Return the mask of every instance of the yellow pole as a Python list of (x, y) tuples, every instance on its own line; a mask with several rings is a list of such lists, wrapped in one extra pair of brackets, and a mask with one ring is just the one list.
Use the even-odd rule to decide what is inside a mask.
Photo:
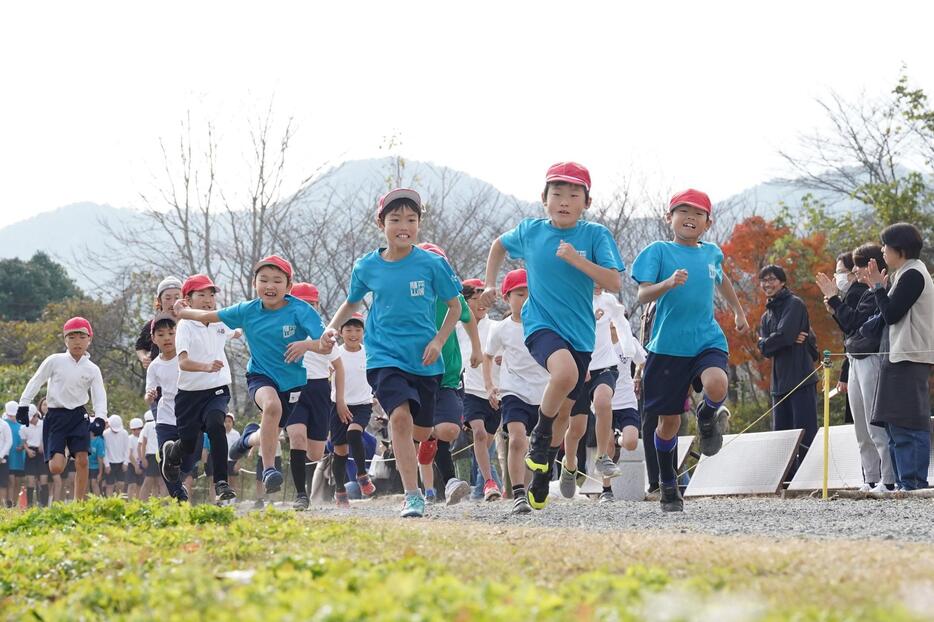
[(829, 458), (829, 434), (830, 412), (830, 390), (831, 366), (830, 351), (826, 349), (823, 354), (824, 382), (823, 392), (824, 404), (823, 443), (823, 477), (822, 496), (823, 500), (828, 500)]

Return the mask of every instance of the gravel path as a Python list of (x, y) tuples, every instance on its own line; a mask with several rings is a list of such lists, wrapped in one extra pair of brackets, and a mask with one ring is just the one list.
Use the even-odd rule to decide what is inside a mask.
[[(427, 520), (470, 521), (498, 526), (567, 527), (596, 531), (673, 530), (682, 533), (701, 533), (717, 535), (754, 535), (771, 537), (865, 539), (934, 542), (934, 499), (838, 499), (827, 502), (806, 498), (789, 499), (769, 498), (713, 498), (686, 500), (683, 514), (663, 514), (655, 501), (600, 504), (582, 497), (567, 501), (552, 495), (545, 510), (522, 516), (510, 516), (512, 500), (502, 500), (490, 503), (466, 501), (455, 506), (429, 505)], [(329, 517), (396, 518), (401, 505), (401, 496), (353, 502), (350, 510), (341, 510), (329, 505), (313, 504), (308, 515)]]

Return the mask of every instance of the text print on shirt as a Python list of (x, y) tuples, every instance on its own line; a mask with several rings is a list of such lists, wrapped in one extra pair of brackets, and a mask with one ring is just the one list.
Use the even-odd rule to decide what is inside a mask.
[(283, 338), (290, 338), (296, 333), (296, 327), (293, 323), (288, 325), (283, 325), (282, 332)]
[(419, 280), (417, 281), (410, 281), (410, 296), (425, 296), (425, 280)]

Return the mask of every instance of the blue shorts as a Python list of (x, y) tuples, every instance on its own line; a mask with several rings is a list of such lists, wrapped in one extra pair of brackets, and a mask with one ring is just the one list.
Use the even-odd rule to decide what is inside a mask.
[(299, 401), (302, 387), (298, 387), (285, 391), (280, 391), (277, 384), (267, 376), (262, 374), (248, 373), (246, 375), (249, 398), (259, 407), (256, 403), (255, 395), (258, 390), (264, 387), (272, 387), (278, 394), (282, 409), (282, 414), (278, 426), (284, 428), (293, 409)]
[[(347, 444), (347, 432), (350, 424), (342, 422), (338, 416), (337, 411), (336, 404), (332, 404), (331, 411), (329, 417), (329, 426), (331, 442), (334, 446)], [(355, 405), (349, 405), (348, 407), (353, 416), (352, 423), (359, 425), (365, 430), (370, 421), (372, 413), (372, 404), (370, 403)]]
[(664, 416), (679, 415), (683, 413), (686, 400), (692, 387), (697, 393), (703, 390), (700, 380), (701, 374), (707, 369), (716, 368), (728, 371), (728, 354), (720, 349), (708, 349), (693, 357), (683, 357), (666, 355), (649, 352), (643, 372), (644, 413), (648, 416)]
[(584, 388), (586, 376), (593, 352), (580, 352), (572, 348), (570, 344), (556, 332), (550, 329), (539, 329), (525, 339), (525, 344), (534, 360), (547, 370), (547, 360), (554, 353), (560, 350), (568, 350), (576, 363), (578, 374), (578, 380), (576, 384), (568, 394), (567, 399), (578, 400)]
[(225, 385), (209, 389), (191, 391), (179, 389), (176, 394), (175, 403), (176, 426), (180, 438), (193, 439), (197, 436), (201, 437), (206, 430), (207, 417), (209, 413), (220, 413), (213, 416), (222, 424), (227, 413), (230, 394), (229, 387)]
[(525, 426), (527, 435), (531, 434), (532, 430), (538, 421), (539, 406), (528, 404), (517, 397), (513, 395), (505, 395), (501, 401), (501, 408), (503, 427), (508, 430), (507, 425), (512, 422), (522, 422)]
[(495, 434), (501, 423), (501, 410), (494, 410), (488, 400), (471, 394), (466, 394), (463, 401), (464, 421), (467, 424), (475, 420), (482, 420), (484, 424), (484, 428), (488, 434)]
[(433, 421), (434, 425), (446, 423), (452, 423), (459, 427), (463, 426), (463, 417), (464, 413), (463, 400), (464, 393), (462, 389), (447, 388), (443, 387), (437, 392), (435, 411)]
[(309, 379), (302, 390), (298, 401), (287, 418), (286, 425), (293, 425), (298, 424), (306, 426), (306, 437), (311, 440), (325, 442), (328, 436), (328, 422), (332, 404), (330, 396), (331, 390), (329, 379)]
[(575, 416), (587, 415), (591, 414), (591, 404), (594, 393), (598, 386), (603, 385), (609, 386), (612, 392), (615, 392), (615, 388), (619, 375), (616, 365), (605, 368), (590, 371), (590, 380), (585, 383), (584, 389), (572, 408), (571, 414)]
[(390, 418), (393, 411), (408, 402), (415, 426), (429, 428), (433, 426), (437, 394), (442, 376), (420, 376), (392, 367), (368, 369), (367, 378), (375, 397)]
[(641, 428), (641, 419), (638, 411), (634, 408), (625, 408), (627, 409), (613, 410), (613, 429), (621, 431), (628, 426), (633, 426), (637, 428)]
[(51, 461), (53, 455), (57, 453), (64, 455), (66, 447), (72, 457), (81, 452), (89, 453), (90, 439), (89, 422), (84, 406), (73, 409), (49, 408), (43, 424), (42, 436), (45, 462)]

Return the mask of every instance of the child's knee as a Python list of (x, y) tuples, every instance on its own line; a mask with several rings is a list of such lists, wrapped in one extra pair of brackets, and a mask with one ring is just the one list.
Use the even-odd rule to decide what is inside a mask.
[(80, 452), (75, 454), (75, 464), (76, 468), (87, 469), (89, 465), (87, 452)]
[(482, 425), (473, 429), (474, 444), (479, 445), (486, 445), (490, 438), (490, 436)]

